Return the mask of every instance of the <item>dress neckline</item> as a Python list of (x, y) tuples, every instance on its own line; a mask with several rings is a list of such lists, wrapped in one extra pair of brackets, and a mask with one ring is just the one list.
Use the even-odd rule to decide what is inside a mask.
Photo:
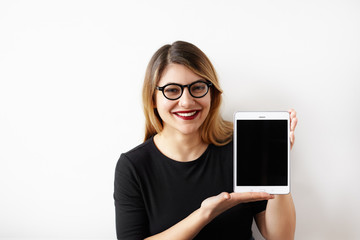
[(160, 151), (156, 145), (154, 139), (154, 135), (151, 139), (151, 144), (158, 155), (159, 155), (165, 160), (172, 163), (182, 165), (191, 165), (196, 164), (200, 162), (204, 159), (205, 159), (207, 154), (210, 150), (212, 144), (209, 144), (203, 153), (196, 159), (189, 161), (178, 161), (171, 158), (167, 156)]

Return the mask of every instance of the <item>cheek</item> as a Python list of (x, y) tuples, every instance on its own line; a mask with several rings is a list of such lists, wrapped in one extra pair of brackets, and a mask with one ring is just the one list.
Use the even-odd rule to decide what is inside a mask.
[(205, 120), (208, 116), (211, 108), (211, 98), (207, 96), (208, 97), (201, 102), (201, 103), (203, 107), (204, 113), (205, 113), (203, 117), (204, 117)]
[(157, 95), (155, 99), (155, 109), (156, 107), (159, 113), (159, 114), (163, 114), (168, 112), (174, 107), (174, 103), (166, 99), (161, 95)]
[(203, 98), (201, 100), (201, 105), (205, 108), (210, 109), (211, 105), (211, 98), (209, 94), (207, 95)]
[(158, 93), (155, 95), (155, 97), (154, 108), (161, 109), (163, 106), (164, 105), (163, 100), (163, 96)]

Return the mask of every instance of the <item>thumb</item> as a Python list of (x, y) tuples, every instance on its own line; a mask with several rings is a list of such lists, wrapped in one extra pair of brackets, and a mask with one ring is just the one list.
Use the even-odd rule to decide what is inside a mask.
[(222, 199), (228, 200), (231, 199), (231, 195), (227, 192), (223, 192), (219, 194), (218, 197)]
[(208, 207), (213, 208), (221, 203), (231, 199), (231, 195), (230, 194), (226, 192), (223, 192), (219, 194), (208, 198), (203, 201), (201, 205), (203, 207)]

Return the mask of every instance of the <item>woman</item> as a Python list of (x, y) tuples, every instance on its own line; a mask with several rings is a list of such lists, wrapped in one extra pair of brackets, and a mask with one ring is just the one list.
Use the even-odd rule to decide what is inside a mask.
[[(295, 228), (295, 208), (290, 194), (276, 196), (265, 193), (228, 193), (233, 191), (233, 162), (232, 123), (223, 120), (219, 113), (222, 92), (214, 69), (210, 61), (202, 51), (190, 43), (180, 41), (161, 47), (153, 56), (148, 65), (143, 87), (143, 101), (146, 124), (144, 143), (121, 156), (116, 167), (114, 196), (116, 209), (116, 226), (118, 239), (252, 239), (251, 225), (254, 217), (261, 234), (267, 239), (293, 239)], [(295, 110), (290, 110), (291, 126), (291, 146), (294, 141), (294, 131), (297, 121)]]

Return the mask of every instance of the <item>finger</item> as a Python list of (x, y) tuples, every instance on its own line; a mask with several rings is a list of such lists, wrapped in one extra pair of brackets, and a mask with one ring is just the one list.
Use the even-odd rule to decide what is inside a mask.
[(294, 131), (297, 124), (298, 120), (296, 116), (297, 113), (296, 112), (294, 109), (290, 109), (288, 110), (290, 117), (289, 115), (290, 121), (290, 130), (293, 131)]
[(275, 196), (265, 192), (254, 192), (236, 193), (235, 192), (230, 194), (232, 199), (235, 201), (240, 202), (251, 202), (263, 200), (268, 200), (274, 198), (274, 197)]
[(297, 114), (295, 110), (291, 108), (291, 109), (288, 110), (288, 111), (290, 115), (291, 116), (296, 117), (296, 113)]
[(298, 121), (297, 117), (296, 117), (292, 119), (291, 122), (291, 127), (290, 127), (292, 132), (293, 131), (294, 131)]
[(250, 192), (250, 193), (252, 196), (252, 201), (268, 200), (274, 198), (274, 195), (268, 194), (270, 193), (262, 192)]
[(295, 137), (294, 132), (290, 132), (290, 136), (291, 150), (293, 146), (295, 141)]

